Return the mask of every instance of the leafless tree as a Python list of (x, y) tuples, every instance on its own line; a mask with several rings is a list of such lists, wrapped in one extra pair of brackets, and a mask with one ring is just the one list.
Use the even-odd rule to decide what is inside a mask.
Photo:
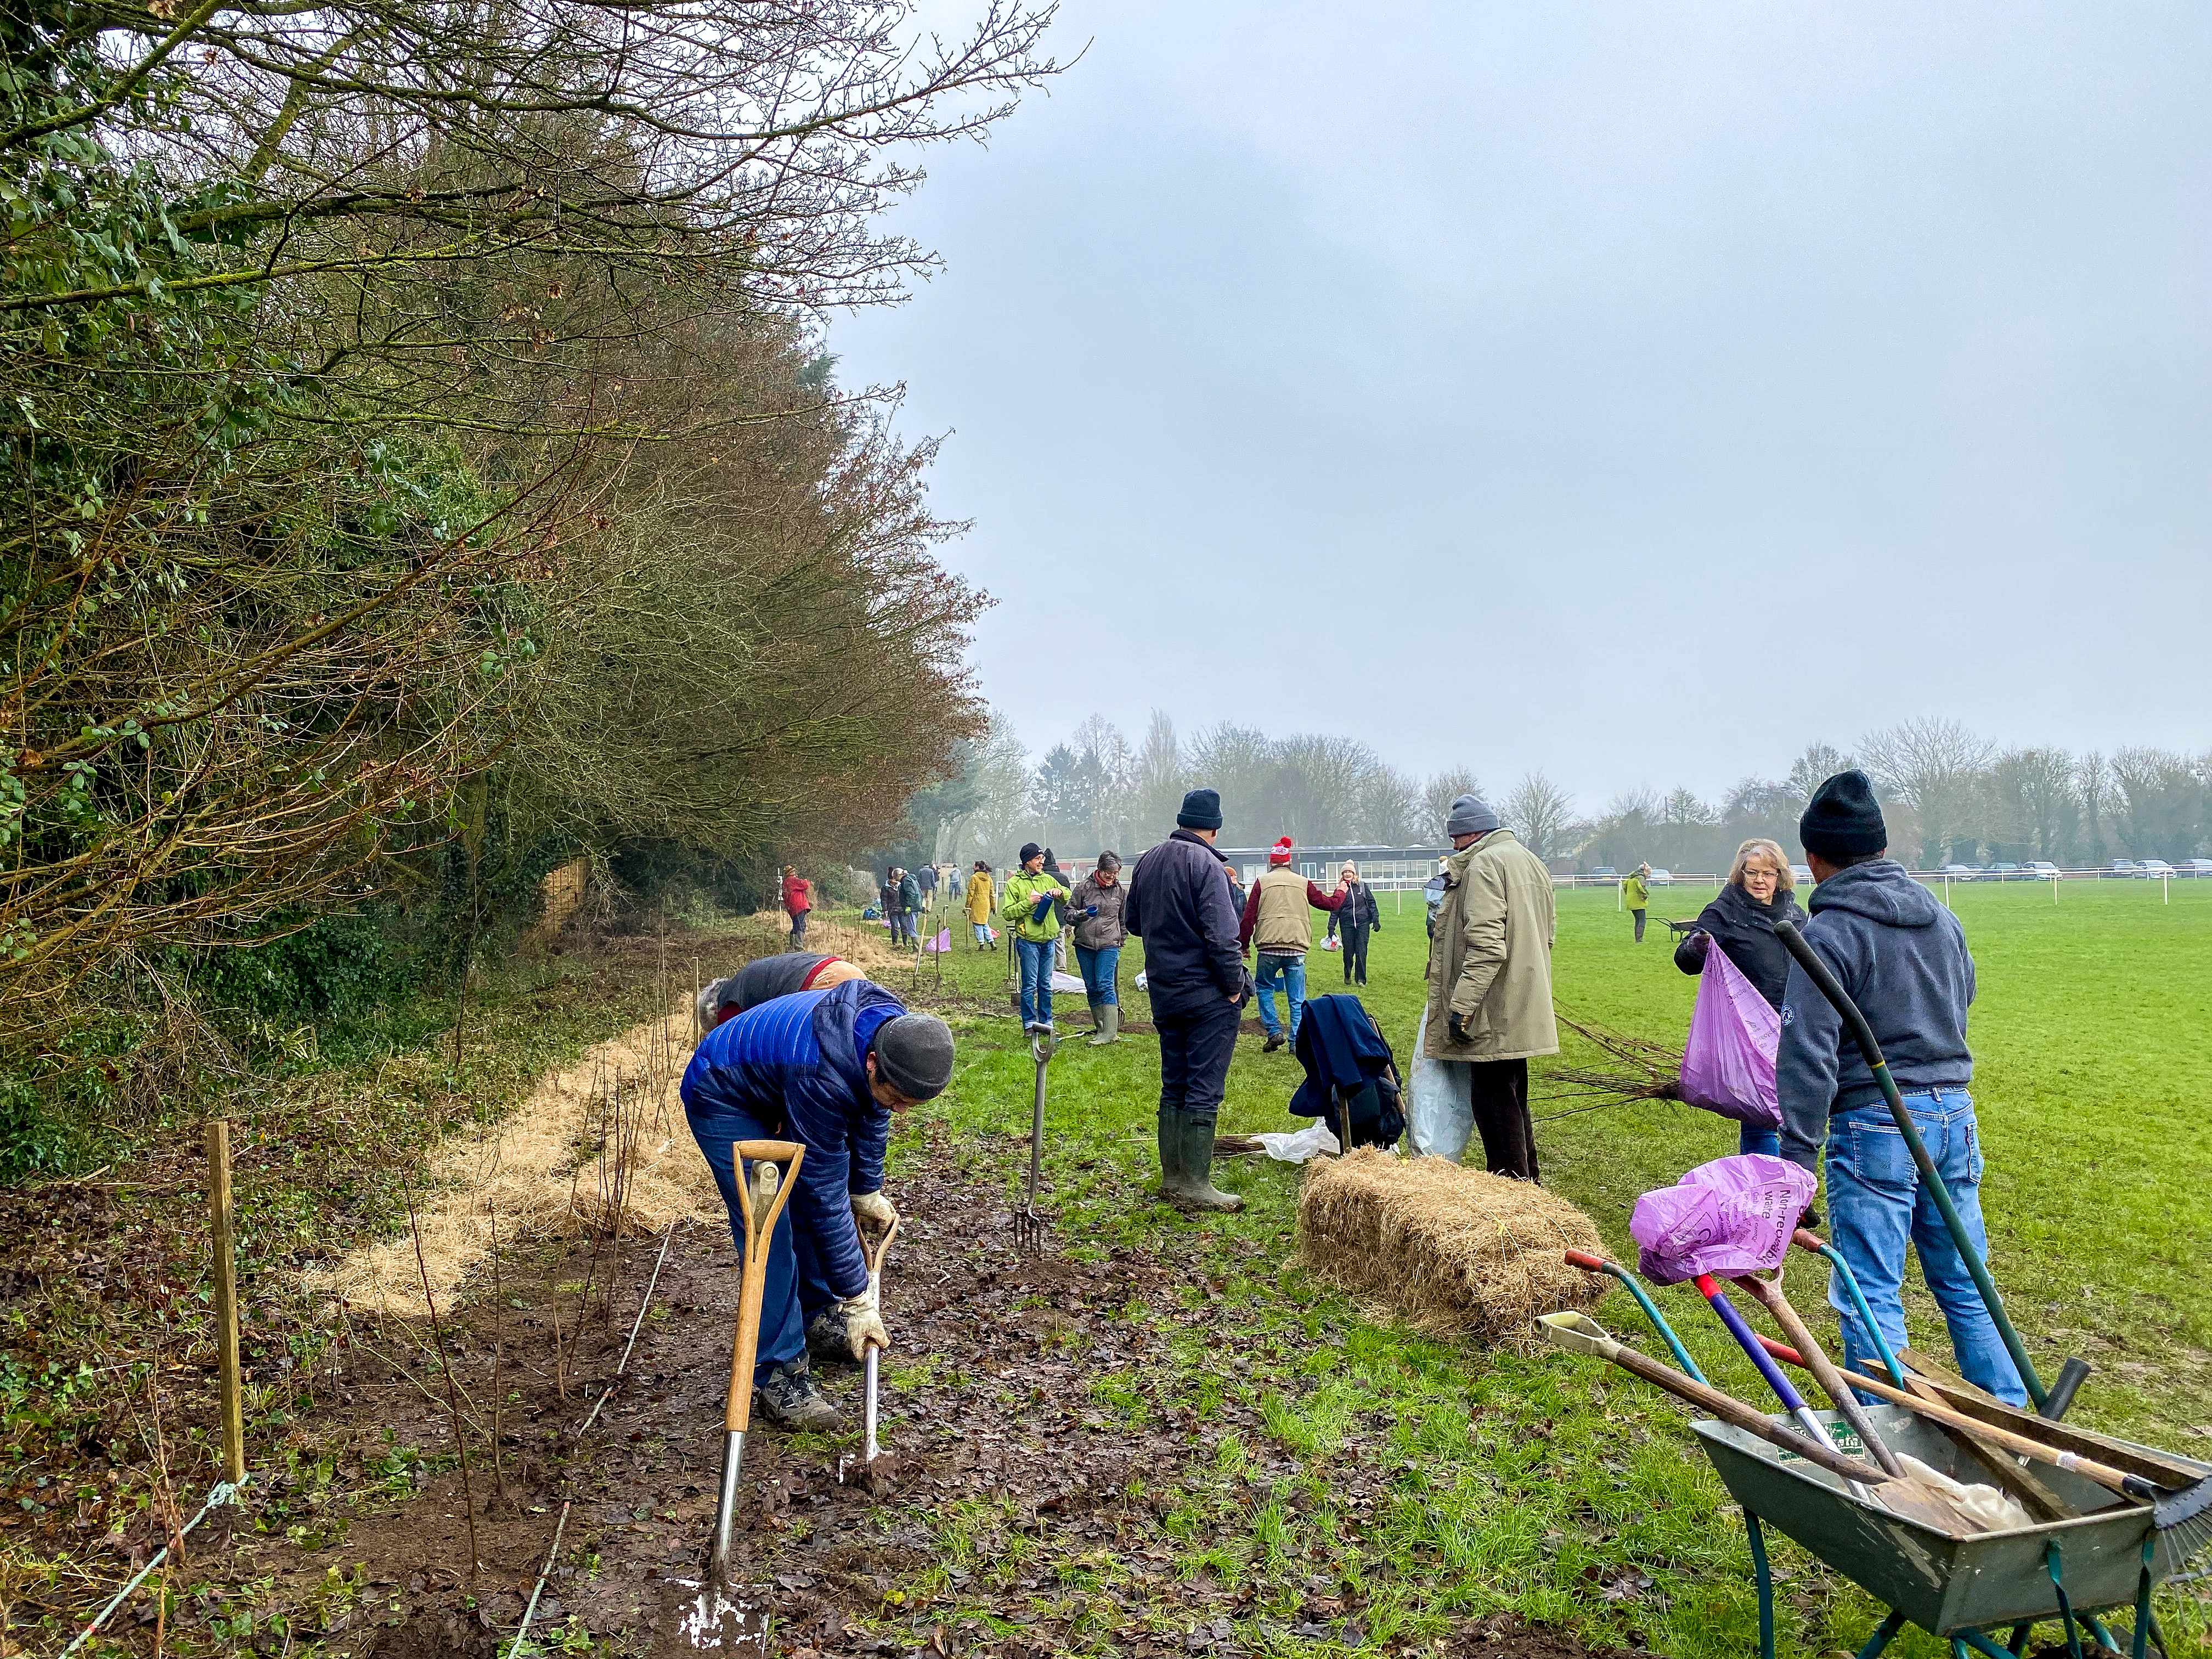
[(1540, 771), (1527, 774), (1499, 810), (1500, 821), (1538, 858), (1547, 860), (1564, 856), (1571, 849), (1566, 843), (1574, 817), (1571, 798)]

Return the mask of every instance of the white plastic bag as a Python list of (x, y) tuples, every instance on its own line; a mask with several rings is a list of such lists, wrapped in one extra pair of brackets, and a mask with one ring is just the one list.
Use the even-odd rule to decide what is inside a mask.
[(1146, 972), (1140, 970), (1134, 980), (1133, 985), (1135, 989), (1140, 991), (1147, 990), (1147, 976)]
[(1277, 1160), (1300, 1165), (1318, 1154), (1337, 1155), (1341, 1150), (1336, 1137), (1325, 1124), (1318, 1121), (1297, 1132), (1265, 1133), (1255, 1137), (1269, 1157)]
[[(1417, 1040), (1405, 1091), (1408, 1130), (1415, 1153), (1460, 1161), (1474, 1132), (1470, 1062), (1428, 1058), (1421, 1041)], [(1429, 1024), (1425, 1011), (1422, 1030), (1425, 1034)]]

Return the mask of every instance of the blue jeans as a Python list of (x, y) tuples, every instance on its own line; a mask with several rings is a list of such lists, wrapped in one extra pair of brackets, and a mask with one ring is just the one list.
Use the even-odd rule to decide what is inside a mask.
[[(1967, 1267), (1886, 1105), (1873, 1105), (1831, 1115), (1826, 1146), (1827, 1194), (1833, 1245), (1849, 1265), (1893, 1352), (1907, 1345), (1901, 1292), (1908, 1243), (1917, 1252), (1925, 1280), (1945, 1317), (1959, 1370), (1967, 1380), (2013, 1405), (2026, 1406), (2027, 1395)], [(1987, 1243), (1978, 1197), (1984, 1167), (1971, 1096), (1964, 1087), (1945, 1086), (1905, 1092), (1903, 1097), (1978, 1254), (1986, 1261)], [(1841, 1319), (1846, 1364), (1868, 1375), (1880, 1375), (1880, 1362), (1835, 1274), (1832, 1274), (1828, 1298)]]
[(1757, 1153), (1771, 1156), (1780, 1156), (1779, 1129), (1759, 1127), (1743, 1123), (1740, 1126), (1739, 1142), (1739, 1155)]
[(1055, 939), (1036, 941), (1018, 937), (1015, 940), (1020, 971), (1020, 1012), (1024, 1029), (1036, 1025), (1051, 1026), (1054, 1023), (1051, 982)]
[(1291, 954), (1280, 955), (1261, 951), (1257, 957), (1256, 984), (1262, 1024), (1270, 1037), (1285, 1034), (1275, 1008), (1274, 988), (1279, 982), (1282, 985), (1288, 1008), (1288, 1037), (1294, 1042), (1301, 1023), (1305, 998), (1305, 969), (1304, 955)]
[(1076, 950), (1079, 971), (1085, 985), (1087, 1000), (1094, 1004), (1118, 1004), (1117, 979), (1120, 946), (1092, 951), (1079, 945)]
[(972, 924), (975, 941), (979, 946), (988, 946), (991, 942), (988, 923), (976, 922)]
[[(805, 1354), (805, 1327), (812, 1317), (837, 1298), (823, 1275), (811, 1235), (794, 1227), (787, 1204), (771, 1232), (768, 1252), (755, 1375), (756, 1384), (764, 1382), (774, 1366), (799, 1359)], [(739, 1140), (781, 1138), (783, 1121), (736, 1110), (687, 1108), (687, 1120), (725, 1202), (741, 1265), (744, 1257), (745, 1233), (734, 1170), (734, 1143)]]

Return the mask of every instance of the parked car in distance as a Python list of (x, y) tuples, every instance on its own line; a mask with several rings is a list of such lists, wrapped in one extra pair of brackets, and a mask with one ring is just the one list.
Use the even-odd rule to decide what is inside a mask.
[(2176, 875), (2202, 878), (2212, 878), (2212, 859), (2196, 858), (2183, 860), (2177, 869)]
[(1674, 878), (1670, 869), (1665, 868), (1654, 868), (1650, 871), (1647, 879), (1648, 884), (1656, 886), (1669, 886), (1673, 884)]
[(1791, 865), (1790, 869), (1794, 878), (1798, 883), (1809, 885), (1814, 883), (1813, 872), (1808, 865)]
[(2124, 859), (2116, 859), (2110, 863), (2109, 872), (2118, 878), (2133, 878), (2137, 872), (2134, 861)]
[(1610, 866), (1597, 866), (1589, 872), (1591, 878), (1611, 884), (1617, 884), (1620, 878), (1617, 870)]
[(1998, 862), (1990, 866), (1991, 872), (1998, 881), (2019, 878), (2024, 874), (2021, 865), (2010, 862)]
[(1976, 867), (1963, 864), (1954, 863), (1944, 865), (1939, 873), (1948, 880), (1961, 883), (1978, 879), (1979, 873)]
[(2153, 879), (2172, 877), (2176, 872), (2174, 866), (2161, 860), (2152, 859), (2136, 861), (2136, 872), (2142, 878)]
[(2062, 872), (2054, 863), (2045, 860), (2031, 861), (2025, 868), (2024, 874), (2039, 878), (2049, 879), (2059, 879)]

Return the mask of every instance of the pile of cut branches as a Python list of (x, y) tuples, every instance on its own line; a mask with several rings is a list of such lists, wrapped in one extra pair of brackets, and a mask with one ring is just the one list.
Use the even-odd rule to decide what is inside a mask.
[(1597, 1024), (1577, 1019), (1555, 1010), (1557, 1019), (1599, 1050), (1611, 1064), (1595, 1066), (1562, 1066), (1544, 1073), (1544, 1099), (1583, 1101), (1574, 1110), (1637, 1100), (1680, 1101), (1681, 1048), (1625, 1034)]

